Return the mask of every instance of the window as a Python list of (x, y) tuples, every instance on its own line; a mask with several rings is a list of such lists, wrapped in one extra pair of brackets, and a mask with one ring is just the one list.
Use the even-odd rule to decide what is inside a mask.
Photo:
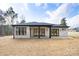
[(19, 35), (19, 27), (16, 27), (16, 35)]
[(40, 36), (45, 36), (45, 28), (40, 28)]
[(62, 28), (62, 30), (67, 30), (64, 28)]
[(38, 28), (33, 28), (33, 36), (38, 36)]
[(51, 29), (51, 35), (54, 36), (59, 36), (59, 29)]
[(26, 35), (26, 31), (27, 33), (26, 28), (26, 27), (16, 27), (16, 35)]

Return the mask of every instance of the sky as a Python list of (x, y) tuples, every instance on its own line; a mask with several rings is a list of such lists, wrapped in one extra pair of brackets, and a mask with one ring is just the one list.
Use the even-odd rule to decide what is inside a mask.
[(25, 18), (26, 22), (33, 22), (31, 21), (36, 22), (46, 22), (56, 24), (60, 24), (61, 20), (61, 19), (65, 17), (66, 19), (67, 25), (71, 27), (79, 27), (79, 3), (3, 3), (5, 4), (1, 4), (0, 7), (1, 10), (6, 11), (10, 6), (14, 8), (13, 9), (18, 15), (18, 19), (16, 20), (20, 22), (22, 19), (23, 18)]

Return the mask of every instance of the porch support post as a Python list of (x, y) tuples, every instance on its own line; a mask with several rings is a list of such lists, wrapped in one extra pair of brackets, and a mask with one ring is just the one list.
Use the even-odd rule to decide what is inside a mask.
[(38, 38), (40, 38), (40, 25), (38, 28)]
[(13, 39), (15, 39), (14, 34), (14, 26), (12, 31), (13, 35)]
[(12, 34), (13, 32), (13, 39), (15, 39), (16, 31), (16, 27), (13, 27)]
[(51, 25), (49, 28), (49, 38), (51, 38)]
[(30, 27), (30, 39), (31, 37), (31, 25)]

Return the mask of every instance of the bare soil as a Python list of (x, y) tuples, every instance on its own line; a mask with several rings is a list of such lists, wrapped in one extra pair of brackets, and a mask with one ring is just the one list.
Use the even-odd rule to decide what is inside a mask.
[(73, 37), (63, 38), (59, 38), (45, 39), (13, 39), (12, 36), (3, 36), (5, 37), (0, 37), (0, 55), (5, 56), (78, 56), (79, 54), (79, 37)]

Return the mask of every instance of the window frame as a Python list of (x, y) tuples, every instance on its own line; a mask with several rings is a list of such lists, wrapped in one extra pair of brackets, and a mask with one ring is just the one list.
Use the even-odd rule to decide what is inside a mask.
[(59, 29), (51, 29), (51, 36), (59, 36)]
[(33, 35), (34, 37), (38, 36), (38, 28), (33, 28)]
[(40, 28), (40, 36), (45, 36), (45, 28)]
[(26, 35), (27, 33), (27, 28), (26, 27), (18, 26), (16, 28), (16, 35)]

